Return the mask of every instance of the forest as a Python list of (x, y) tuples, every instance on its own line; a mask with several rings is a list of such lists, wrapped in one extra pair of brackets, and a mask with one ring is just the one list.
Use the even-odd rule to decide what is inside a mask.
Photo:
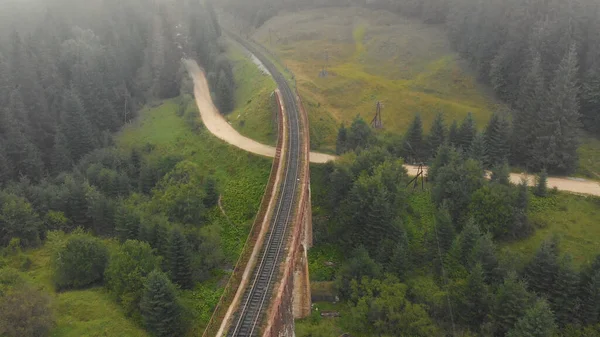
[[(192, 319), (180, 302), (178, 289), (193, 289), (198, 282), (208, 279), (226, 261), (217, 231), (206, 226), (208, 211), (216, 206), (220, 191), (216, 179), (199, 171), (197, 165), (177, 155), (151, 156), (154, 150), (152, 144), (140, 144), (129, 152), (115, 146), (114, 136), (121, 128), (134, 122), (143, 107), (191, 93), (181, 59), (188, 56), (195, 59), (206, 68), (216, 102), (224, 113), (230, 111), (233, 100), (233, 77), (231, 68), (219, 43), (220, 29), (213, 7), (196, 1), (155, 2), (151, 6), (145, 1), (99, 1), (83, 2), (67, 0), (38, 3), (43, 13), (29, 24), (11, 27), (9, 33), (0, 38), (0, 257), (0, 336), (46, 336), (56, 323), (48, 293), (23, 277), (11, 262), (19, 258), (22, 250), (51, 246), (52, 287), (59, 292), (103, 286), (126, 315), (154, 336), (170, 336), (186, 334)], [(200, 127), (197, 110), (186, 112), (188, 99), (180, 99), (180, 113), (195, 131)], [(26, 271), (33, 262), (24, 257), (19, 270)]]
[[(440, 146), (430, 154), (432, 163), (427, 176), (427, 189), (421, 190), (420, 180), (414, 187), (393, 142), (377, 135), (364, 120), (357, 118), (349, 128), (341, 128), (337, 148), (345, 153), (341, 159), (324, 167), (317, 178), (324, 186), (315, 195), (315, 242), (317, 247), (350, 253), (334, 269), (315, 265), (313, 278), (320, 284), (330, 284), (344, 306), (336, 307), (343, 312), (338, 325), (345, 330), (364, 336), (444, 336), (597, 336), (600, 332), (600, 314), (597, 295), (600, 290), (600, 255), (590, 263), (576, 266), (571, 255), (560, 250), (560, 239), (555, 236), (544, 240), (531, 259), (498, 247), (532, 236), (538, 227), (529, 216), (533, 201), (537, 207), (558, 192), (548, 189), (546, 172), (538, 176), (536, 187), (530, 188), (525, 182), (515, 185), (510, 182), (508, 164), (501, 161), (491, 161), (479, 152), (492, 137), (497, 118), (493, 117), (484, 133), (477, 134), (469, 118), (463, 122), (453, 141), (446, 132), (435, 133), (435, 129), (447, 130), (441, 117), (428, 140), (416, 126), (405, 136), (418, 141), (412, 144), (440, 142)], [(315, 315), (302, 325), (302, 336), (325, 336), (338, 330), (328, 330), (326, 319)], [(493, 167), (490, 179), (486, 179), (484, 167)]]

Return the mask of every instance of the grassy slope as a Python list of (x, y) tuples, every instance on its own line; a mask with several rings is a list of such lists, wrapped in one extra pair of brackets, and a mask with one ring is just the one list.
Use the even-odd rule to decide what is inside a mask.
[(271, 96), (276, 87), (275, 83), (270, 76), (264, 74), (252, 61), (246, 53), (235, 42), (230, 41), (228, 45), (228, 57), (232, 63), (235, 78), (236, 88), (236, 109), (226, 117), (235, 129), (243, 135), (268, 145), (276, 145), (277, 135), (277, 128), (273, 118), (273, 108)]
[(538, 198), (531, 195), (529, 218), (537, 228), (535, 234), (527, 239), (504, 245), (503, 250), (509, 249), (514, 252), (524, 255), (526, 259), (532, 256), (540, 245), (542, 241), (556, 235), (560, 238), (560, 247), (562, 252), (572, 255), (575, 263), (579, 265), (592, 262), (596, 255), (600, 253), (600, 215), (600, 198), (572, 195), (564, 193), (559, 193), (546, 198)]
[[(386, 12), (376, 12), (360, 9), (326, 9), (284, 15), (270, 20), (256, 35), (257, 40), (268, 46), (269, 29), (278, 32), (271, 35), (272, 48), (277, 50), (288, 66), (295, 72), (302, 96), (309, 109), (311, 127), (319, 130), (310, 136), (317, 136), (312, 146), (324, 150), (332, 150), (335, 144), (336, 127), (341, 122), (349, 123), (358, 113), (370, 121), (374, 114), (375, 102), (380, 99), (385, 105), (383, 118), (386, 130), (403, 132), (418, 111), (422, 116), (427, 129), (437, 112), (442, 111), (448, 120), (461, 119), (469, 112), (473, 112), (479, 125), (484, 125), (495, 105), (490, 95), (486, 94), (462, 68), (456, 54), (452, 52), (442, 30), (436, 27), (424, 25)], [(329, 76), (320, 79), (319, 73), (325, 62), (325, 52), (329, 59)]]
[[(83, 290), (71, 291), (56, 293), (52, 284), (51, 275), (51, 263), (52, 249), (46, 245), (38, 249), (28, 251), (15, 256), (10, 256), (5, 259), (7, 266), (20, 270), (25, 279), (35, 287), (51, 294), (52, 302), (56, 319), (56, 327), (51, 331), (50, 336), (63, 337), (123, 336), (128, 337), (138, 337), (147, 336), (146, 332), (134, 323), (128, 320), (117, 303), (112, 300), (108, 293), (100, 287)], [(23, 268), (23, 261), (28, 261), (32, 264), (27, 268)], [(115, 242), (107, 241), (110, 246), (114, 246)]]

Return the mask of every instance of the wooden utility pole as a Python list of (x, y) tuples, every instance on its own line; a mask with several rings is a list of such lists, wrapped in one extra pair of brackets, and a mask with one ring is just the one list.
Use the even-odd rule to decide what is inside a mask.
[(381, 102), (379, 101), (378, 100), (376, 107), (376, 114), (374, 118), (371, 123), (371, 126), (376, 129), (381, 129), (383, 128), (383, 124), (381, 115), (381, 111), (383, 106)]

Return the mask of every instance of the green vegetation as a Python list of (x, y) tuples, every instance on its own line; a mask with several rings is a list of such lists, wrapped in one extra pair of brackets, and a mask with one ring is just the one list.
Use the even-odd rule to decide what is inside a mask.
[(227, 119), (231, 122), (234, 128), (243, 135), (262, 143), (275, 146), (277, 138), (277, 129), (274, 100), (272, 94), (276, 87), (275, 83), (270, 75), (266, 74), (252, 61), (247, 53), (235, 42), (229, 41), (227, 55), (233, 67), (234, 78), (236, 83), (235, 102), (235, 108), (233, 112), (227, 115)]
[[(473, 112), (479, 126), (485, 125), (494, 107), (493, 100), (477, 86), (475, 80), (463, 70), (458, 57), (452, 52), (442, 31), (389, 13), (376, 20), (374, 14), (368, 10), (345, 9), (323, 9), (289, 14), (260, 28), (256, 36), (261, 43), (268, 46), (269, 30), (278, 31), (278, 39), (272, 38), (273, 47), (296, 76), (299, 89), (309, 113), (311, 127), (319, 131), (310, 133), (313, 148), (332, 152), (335, 142), (335, 128), (342, 122), (349, 124), (358, 113), (369, 121), (374, 116), (376, 100), (384, 101), (383, 119), (386, 131), (404, 132), (408, 127), (415, 113), (421, 114), (425, 128), (429, 128), (438, 112), (443, 112), (447, 120), (462, 120), (469, 112)], [(356, 15), (365, 23), (354, 27), (339, 19), (345, 15)], [(310, 30), (311, 34), (295, 34), (288, 30), (278, 29), (279, 25), (292, 23), (297, 31)], [(328, 54), (328, 76), (320, 78), (319, 74), (325, 64), (325, 53)], [(313, 27), (330, 27), (316, 31)], [(335, 15), (325, 15), (329, 11), (335, 11)]]

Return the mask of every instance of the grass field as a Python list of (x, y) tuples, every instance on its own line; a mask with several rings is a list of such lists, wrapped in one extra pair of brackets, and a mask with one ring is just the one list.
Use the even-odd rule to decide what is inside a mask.
[[(337, 126), (342, 122), (349, 123), (358, 113), (370, 122), (374, 114), (375, 104), (378, 100), (384, 103), (383, 121), (386, 130), (404, 132), (416, 112), (420, 113), (427, 129), (438, 112), (443, 112), (448, 120), (462, 120), (468, 112), (473, 112), (480, 128), (484, 126), (496, 105), (493, 99), (463, 67), (457, 55), (452, 52), (443, 31), (438, 27), (422, 24), (402, 18), (391, 13), (354, 8), (336, 8), (285, 14), (271, 19), (254, 35), (257, 40), (277, 52), (296, 76), (300, 92), (309, 110), (311, 127), (311, 137), (316, 134), (316, 139), (312, 142), (313, 148), (330, 151), (334, 148)], [(325, 77), (318, 76), (325, 66), (329, 75)]]
[(237, 43), (230, 40), (228, 44), (227, 55), (233, 66), (236, 88), (235, 101), (235, 110), (227, 116), (228, 120), (239, 133), (250, 138), (269, 145), (275, 145), (277, 140), (277, 125), (273, 115), (274, 109), (272, 95), (276, 87), (275, 83), (271, 77), (262, 72)]
[(556, 235), (560, 240), (560, 246), (561, 252), (570, 254), (573, 258), (575, 264), (579, 265), (592, 262), (600, 250), (600, 202), (600, 198), (573, 195), (564, 193), (558, 193), (547, 198), (537, 198), (531, 194), (529, 217), (536, 228), (535, 234), (527, 239), (504, 245), (503, 249), (508, 249), (521, 255), (527, 259), (532, 256), (543, 241)]

